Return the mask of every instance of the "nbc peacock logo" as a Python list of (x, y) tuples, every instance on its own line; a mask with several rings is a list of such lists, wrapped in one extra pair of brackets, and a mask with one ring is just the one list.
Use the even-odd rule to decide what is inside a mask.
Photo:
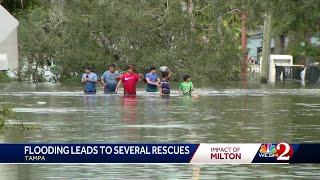
[(278, 157), (276, 146), (273, 144), (262, 144), (259, 151), (259, 157)]

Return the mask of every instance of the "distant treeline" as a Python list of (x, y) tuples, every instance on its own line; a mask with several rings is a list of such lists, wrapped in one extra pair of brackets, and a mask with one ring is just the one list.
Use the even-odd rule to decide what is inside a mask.
[[(85, 65), (92, 65), (96, 71), (101, 72), (110, 64), (114, 63), (123, 68), (128, 64), (135, 64), (138, 71), (144, 71), (150, 66), (158, 66), (165, 65), (170, 67), (175, 74), (175, 80), (185, 73), (191, 74), (195, 80), (202, 82), (218, 80), (238, 80), (240, 72), (242, 59), (245, 52), (241, 46), (242, 40), (241, 32), (252, 32), (263, 24), (265, 14), (272, 13), (272, 36), (275, 40), (276, 53), (290, 53), (297, 59), (304, 59), (310, 56), (315, 59), (319, 59), (320, 55), (319, 48), (311, 45), (308, 39), (312, 36), (319, 37), (320, 9), (320, 1), (316, 0), (295, 1), (289, 0), (278, 1), (274, 0), (263, 1), (259, 0), (232, 0), (228, 1), (220, 0), (141, 0), (137, 1), (127, 0), (33, 0), (6, 1), (2, 0), (2, 5), (7, 6), (20, 21), (19, 34), (19, 40), (21, 60), (37, 64), (39, 67), (51, 61), (57, 65), (56, 69), (62, 80), (72, 78), (76, 72), (81, 73)], [(283, 38), (290, 38), (289, 45), (285, 47)], [(300, 42), (306, 42), (302, 47)], [(244, 27), (248, 31), (243, 31)]]

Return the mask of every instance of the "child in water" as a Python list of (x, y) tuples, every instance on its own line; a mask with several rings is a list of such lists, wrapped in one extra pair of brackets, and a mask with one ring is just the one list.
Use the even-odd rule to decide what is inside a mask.
[(190, 75), (187, 74), (183, 76), (183, 81), (185, 81), (181, 83), (179, 88), (182, 96), (191, 96), (191, 94), (193, 90), (193, 82), (192, 84)]
[(172, 74), (172, 73), (169, 69), (167, 72), (163, 72), (162, 75), (162, 79), (159, 83), (161, 89), (160, 91), (160, 95), (164, 96), (163, 95), (169, 96), (170, 94), (170, 87), (169, 80)]

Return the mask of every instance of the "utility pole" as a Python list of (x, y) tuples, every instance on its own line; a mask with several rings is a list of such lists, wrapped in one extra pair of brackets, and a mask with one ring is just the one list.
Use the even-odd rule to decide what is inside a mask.
[(261, 75), (261, 83), (266, 83), (268, 82), (269, 74), (269, 65), (271, 49), (270, 47), (271, 45), (271, 18), (272, 20), (271, 14), (272, 13), (268, 12), (265, 17), (264, 24), (263, 40), (262, 55)]

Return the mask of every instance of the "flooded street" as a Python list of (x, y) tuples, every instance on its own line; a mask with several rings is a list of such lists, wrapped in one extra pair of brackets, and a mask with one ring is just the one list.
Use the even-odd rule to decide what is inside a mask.
[[(140, 89), (136, 98), (124, 98), (120, 93), (115, 95), (104, 95), (101, 91), (96, 95), (84, 95), (80, 87), (75, 88), (59, 85), (33, 85), (21, 83), (13, 83), (9, 84), (1, 84), (0, 95), (6, 102), (14, 104), (14, 109), (26, 124), (35, 124), (40, 126), (41, 130), (28, 130), (24, 131), (6, 130), (0, 133), (0, 143), (267, 143), (284, 141), (290, 143), (320, 143), (320, 86), (280, 85), (249, 85), (248, 89), (242, 89), (240, 85), (214, 85), (208, 88), (199, 88), (195, 90), (199, 98), (179, 97), (178, 92), (174, 90), (170, 98), (162, 98), (157, 94), (147, 93)], [(295, 177), (320, 177), (319, 165), (187, 165), (144, 165), (132, 164), (129, 165), (1, 165), (0, 176), (6, 179), (26, 179), (61, 178), (68, 179), (72, 177), (84, 178), (89, 177), (138, 178), (149, 178), (170, 179), (198, 177), (205, 179), (245, 177), (284, 178), (291, 179)]]

